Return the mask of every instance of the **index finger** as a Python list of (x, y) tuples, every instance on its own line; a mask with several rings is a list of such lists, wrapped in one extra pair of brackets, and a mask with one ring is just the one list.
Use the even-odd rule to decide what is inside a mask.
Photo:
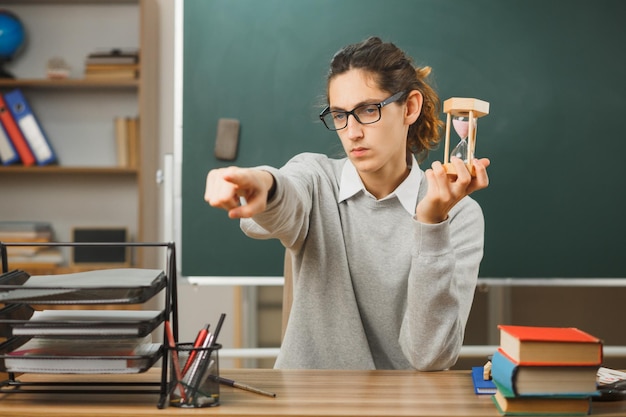
[(227, 178), (230, 168), (220, 169), (212, 170), (208, 172), (204, 199), (211, 205), (215, 207), (221, 207), (227, 209), (234, 207), (234, 205), (238, 203), (236, 196), (237, 185)]

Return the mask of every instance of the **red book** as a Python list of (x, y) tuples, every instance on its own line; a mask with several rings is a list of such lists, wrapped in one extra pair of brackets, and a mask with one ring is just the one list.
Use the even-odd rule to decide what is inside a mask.
[(603, 356), (603, 342), (598, 338), (576, 328), (570, 327), (547, 327), (499, 325), (500, 333), (500, 348), (503, 353), (519, 365), (601, 365)]
[(20, 157), (21, 161), (24, 166), (29, 166), (34, 165), (36, 161), (34, 155), (26, 141), (20, 129), (7, 106), (2, 95), (0, 93), (0, 121), (3, 125), (7, 134), (12, 142), (16, 150)]

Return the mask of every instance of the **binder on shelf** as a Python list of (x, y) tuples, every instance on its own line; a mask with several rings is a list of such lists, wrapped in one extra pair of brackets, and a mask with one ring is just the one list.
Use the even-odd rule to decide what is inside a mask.
[(48, 165), (57, 161), (55, 153), (45, 133), (20, 89), (14, 89), (4, 95), (6, 104), (20, 129), (30, 148), (38, 165)]
[(0, 122), (0, 160), (3, 165), (9, 165), (20, 162), (20, 158), (15, 149), (12, 142), (3, 126), (2, 127)]
[(0, 93), (0, 121), (7, 134), (11, 140), (14, 147), (18, 154), (21, 161), (24, 166), (30, 166), (34, 165), (36, 161), (35, 157), (28, 144), (11, 112), (5, 100), (4, 96)]

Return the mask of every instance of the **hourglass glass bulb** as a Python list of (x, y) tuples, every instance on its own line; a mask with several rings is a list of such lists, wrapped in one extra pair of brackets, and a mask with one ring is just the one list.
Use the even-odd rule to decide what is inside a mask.
[(465, 116), (454, 116), (452, 120), (453, 126), (456, 132), (461, 139), (466, 139), (468, 135), (469, 129), (469, 117)]
[(457, 157), (464, 161), (465, 163), (469, 163), (469, 149), (467, 139), (468, 134), (469, 130), (469, 117), (465, 116), (454, 116), (452, 120), (453, 127), (458, 135), (461, 139), (459, 143), (452, 151), (450, 155), (452, 157)]
[(464, 161), (466, 163), (470, 162), (469, 161), (468, 154), (468, 144), (466, 138), (463, 138), (452, 151), (450, 155), (452, 157), (457, 157)]

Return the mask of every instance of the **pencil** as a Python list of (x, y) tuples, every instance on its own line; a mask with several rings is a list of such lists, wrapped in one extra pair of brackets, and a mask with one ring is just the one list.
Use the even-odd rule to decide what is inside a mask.
[(276, 393), (271, 392), (260, 389), (246, 384), (240, 383), (230, 379), (219, 376), (213, 376), (219, 383), (237, 388), (251, 392), (271, 397), (276, 397)]
[(226, 315), (225, 313), (221, 313), (220, 318), (219, 317), (215, 332), (214, 333), (213, 338), (210, 343), (210, 347), (216, 344), (218, 335), (219, 335), (222, 326)]
[(208, 350), (213, 339), (213, 335), (209, 332), (206, 336), (201, 347), (202, 351), (198, 353), (189, 371), (189, 378), (185, 380), (188, 381), (188, 403), (192, 403), (195, 397), (200, 381), (204, 372), (202, 368), (204, 366), (209, 366), (210, 350)]
[(210, 326), (208, 323), (205, 327), (200, 330), (197, 336), (193, 346), (194, 349), (190, 352), (187, 360), (181, 373), (182, 376), (184, 377), (194, 361), (196, 356), (198, 352), (198, 348), (201, 348), (205, 340), (208, 335), (208, 331)]
[(185, 401), (185, 395), (184, 388), (182, 384), (182, 378), (176, 345), (170, 324), (167, 319), (164, 324), (167, 336), (171, 350), (172, 364), (173, 368), (174, 368), (178, 386), (180, 392), (180, 396), (183, 402)]

